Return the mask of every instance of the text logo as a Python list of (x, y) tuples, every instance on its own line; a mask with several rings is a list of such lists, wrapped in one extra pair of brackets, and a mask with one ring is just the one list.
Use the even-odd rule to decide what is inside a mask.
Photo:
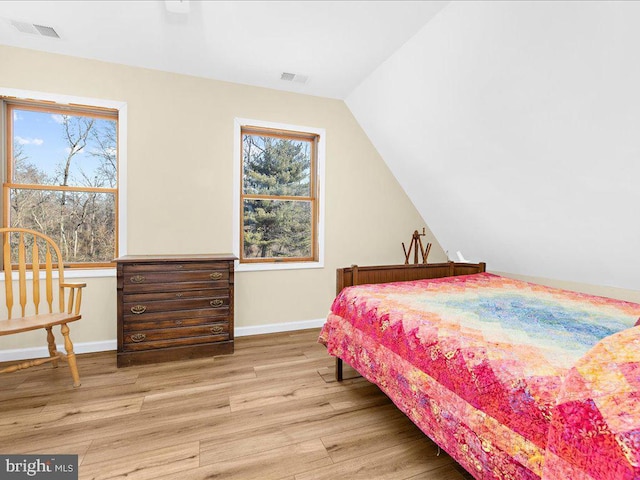
[(43, 480), (78, 480), (78, 455), (0, 455), (0, 478), (8, 480), (38, 479)]

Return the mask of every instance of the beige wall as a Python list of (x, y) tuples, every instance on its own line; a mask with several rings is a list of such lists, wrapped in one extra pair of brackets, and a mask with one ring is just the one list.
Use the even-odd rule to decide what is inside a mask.
[[(423, 227), (424, 222), (342, 101), (289, 93), (156, 71), (0, 46), (0, 87), (127, 102), (128, 111), (127, 232), (128, 254), (208, 253), (232, 251), (232, 221), (233, 131), (235, 117), (322, 128), (326, 129), (326, 158), (325, 267), (321, 269), (266, 272), (239, 272), (236, 276), (236, 327), (243, 327), (321, 319), (325, 317), (334, 294), (335, 268), (357, 264), (403, 263), (402, 242), (409, 243), (413, 230)], [(75, 343), (113, 340), (116, 336), (115, 278), (89, 279), (84, 302), (84, 319), (73, 329)], [(0, 341), (0, 349), (41, 346), (40, 334)], [(443, 250), (436, 243), (429, 261), (446, 261)]]

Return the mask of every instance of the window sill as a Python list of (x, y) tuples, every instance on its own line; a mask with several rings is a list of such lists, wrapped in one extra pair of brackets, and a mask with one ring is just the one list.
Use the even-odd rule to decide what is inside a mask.
[(89, 268), (85, 269), (81, 268), (67, 269), (64, 270), (65, 279), (76, 278), (91, 278), (112, 277), (116, 277), (116, 270), (115, 266), (110, 268)]
[(240, 263), (236, 260), (235, 265), (235, 272), (263, 271), (296, 270), (305, 269), (311, 269), (324, 268), (323, 262), (285, 262), (263, 263)]
[[(81, 269), (65, 269), (64, 272), (65, 280), (71, 279), (88, 278), (101, 278), (116, 277), (116, 269), (114, 268)], [(19, 279), (19, 272), (13, 270), (12, 275), (12, 279), (15, 281)], [(33, 277), (33, 271), (26, 271), (26, 279), (30, 281)], [(58, 278), (58, 272), (54, 268), (53, 275), (54, 280)], [(41, 270), (40, 275), (41, 280), (45, 278), (45, 274), (43, 270)]]

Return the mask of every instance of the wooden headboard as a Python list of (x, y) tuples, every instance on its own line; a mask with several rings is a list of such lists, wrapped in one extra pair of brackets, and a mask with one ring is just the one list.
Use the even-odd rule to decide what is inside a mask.
[(486, 264), (482, 262), (477, 264), (467, 263), (445, 262), (447, 263), (423, 264), (409, 264), (374, 266), (365, 266), (361, 267), (354, 265), (350, 267), (337, 269), (336, 288), (336, 295), (345, 287), (356, 285), (384, 283), (446, 277), (479, 273), (486, 271)]

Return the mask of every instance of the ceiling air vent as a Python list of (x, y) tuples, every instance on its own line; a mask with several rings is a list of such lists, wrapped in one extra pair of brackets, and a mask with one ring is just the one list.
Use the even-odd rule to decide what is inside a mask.
[(17, 30), (23, 33), (35, 34), (39, 33), (38, 32), (33, 25), (34, 24), (18, 21), (12, 20), (11, 23)]
[(33, 25), (41, 35), (54, 38), (60, 38), (59, 36), (53, 27), (45, 26), (35, 24)]
[(11, 20), (11, 23), (19, 32), (24, 33), (36, 35), (40, 35), (52, 38), (60, 38), (60, 37), (53, 27), (34, 24), (15, 20)]
[(169, 13), (184, 14), (188, 14), (190, 11), (190, 4), (188, 0), (165, 0), (165, 8)]
[(280, 79), (284, 81), (292, 81), (298, 83), (306, 83), (308, 80), (308, 76), (304, 75), (297, 74), (285, 72), (284, 71), (281, 75)]

